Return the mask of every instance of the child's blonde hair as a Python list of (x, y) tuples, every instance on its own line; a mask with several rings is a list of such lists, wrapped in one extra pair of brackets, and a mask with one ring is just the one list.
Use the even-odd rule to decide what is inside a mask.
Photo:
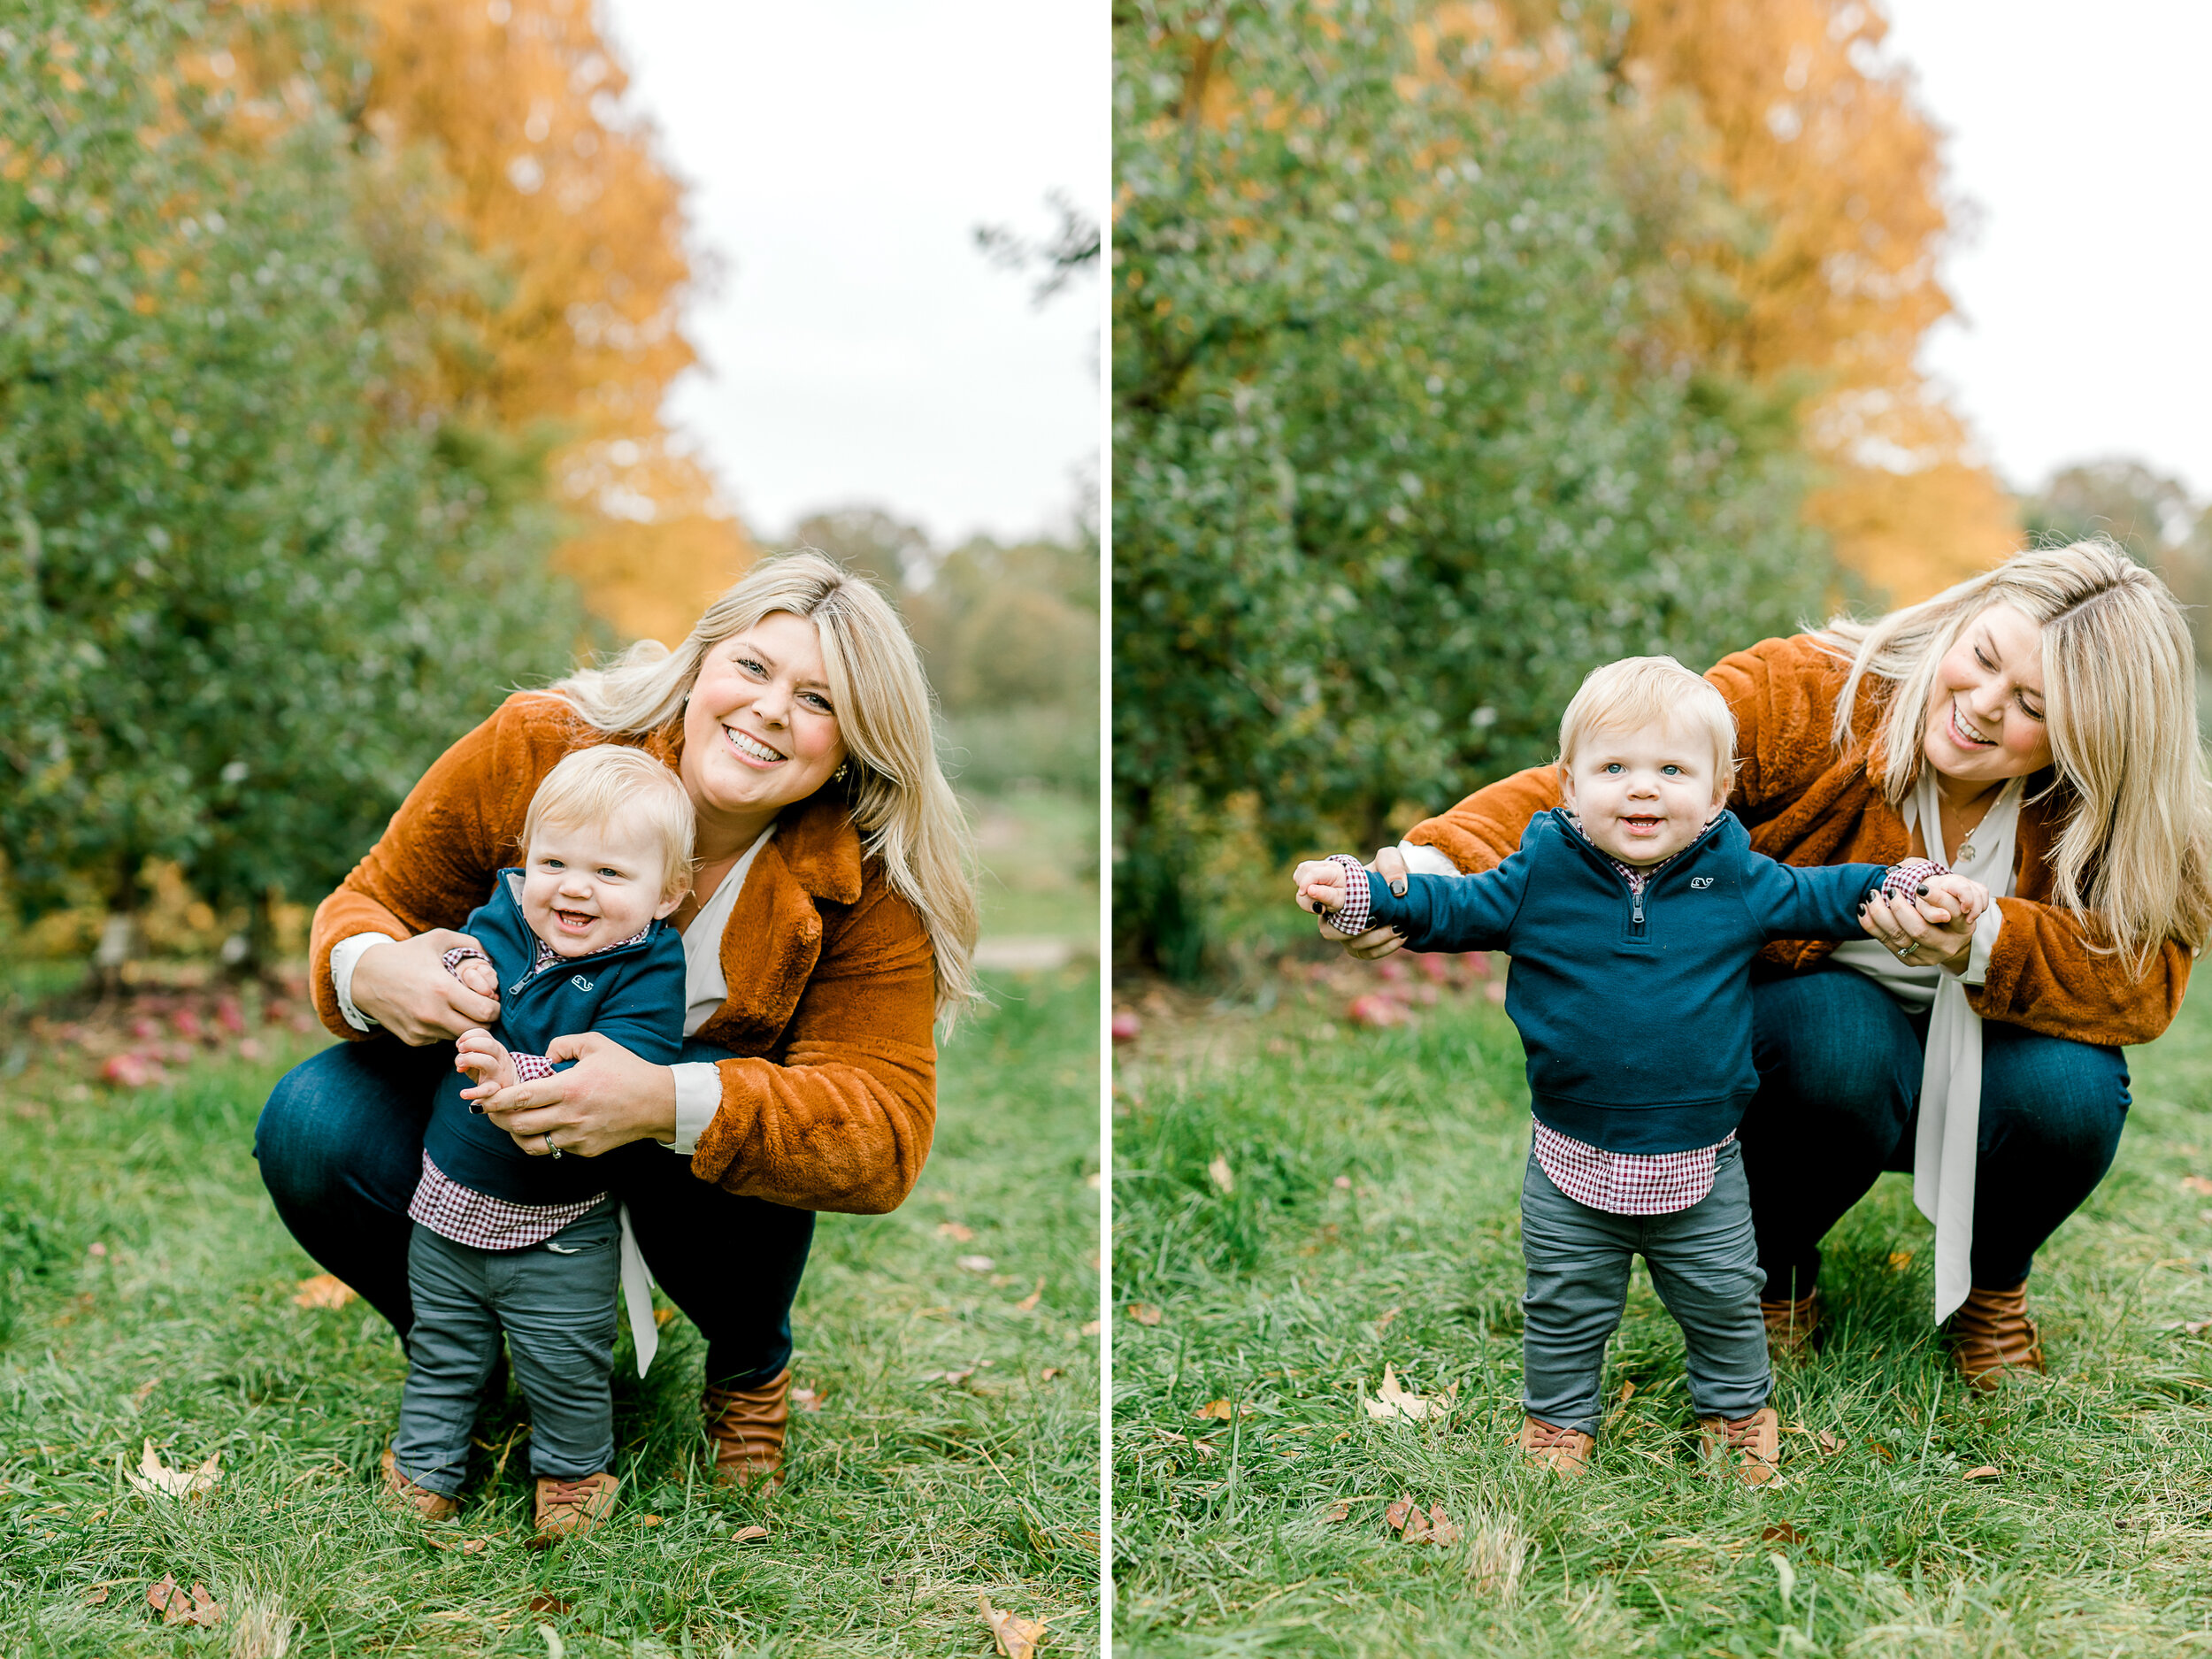
[(522, 844), (526, 859), (541, 827), (549, 824), (588, 830), (603, 830), (618, 819), (643, 827), (663, 860), (661, 902), (678, 897), (692, 887), (695, 817), (692, 802), (678, 774), (639, 749), (609, 742), (570, 753), (546, 775), (531, 801), (523, 827)]
[(1591, 671), (1569, 704), (1562, 718), (1558, 765), (1569, 772), (1578, 745), (1597, 732), (1633, 730), (1661, 724), (1696, 731), (1701, 726), (1714, 745), (1716, 795), (1724, 797), (1732, 790), (1736, 766), (1736, 724), (1732, 711), (1718, 688), (1669, 655), (1620, 659)]

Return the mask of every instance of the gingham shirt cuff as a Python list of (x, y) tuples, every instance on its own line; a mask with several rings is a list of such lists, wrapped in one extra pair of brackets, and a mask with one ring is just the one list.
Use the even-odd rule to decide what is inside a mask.
[(1330, 855), (1325, 861), (1338, 864), (1346, 872), (1348, 893), (1347, 903), (1327, 920), (1340, 933), (1352, 936), (1365, 932), (1371, 925), (1372, 910), (1367, 872), (1357, 859), (1348, 855)]
[(342, 1017), (350, 1027), (365, 1033), (376, 1029), (379, 1023), (361, 1011), (353, 1002), (350, 994), (351, 982), (359, 957), (373, 946), (397, 942), (391, 935), (372, 931), (352, 935), (334, 944), (329, 956), (334, 994)]

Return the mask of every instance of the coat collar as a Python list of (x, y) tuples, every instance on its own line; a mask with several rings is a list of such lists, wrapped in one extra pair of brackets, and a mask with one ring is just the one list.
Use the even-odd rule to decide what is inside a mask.
[[(811, 898), (850, 906), (859, 901), (864, 883), (864, 857), (860, 836), (841, 790), (833, 783), (780, 812), (771, 843), (791, 876)], [(641, 747), (680, 772), (684, 740), (680, 721), (673, 722), (649, 734)]]

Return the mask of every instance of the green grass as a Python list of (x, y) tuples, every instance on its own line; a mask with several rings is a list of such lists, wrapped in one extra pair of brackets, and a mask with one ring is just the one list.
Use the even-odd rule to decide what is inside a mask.
[[(1116, 1082), (1116, 1303), (1156, 1306), (1156, 1326), (1117, 1312), (1114, 1386), (1116, 1644), (1126, 1655), (2096, 1655), (2202, 1652), (2212, 1646), (2212, 1335), (2180, 1328), (2212, 1317), (2212, 1200), (2181, 1182), (2212, 1171), (2212, 1006), (2201, 991), (2162, 1042), (2131, 1053), (2136, 1104), (2116, 1168), (2042, 1254), (2031, 1287), (2052, 1370), (1987, 1397), (1959, 1386), (1929, 1325), (1928, 1238), (1902, 1177), (1886, 1177), (1832, 1235), (1823, 1283), (1835, 1325), (1822, 1356), (1778, 1383), (1786, 1479), (1762, 1493), (1701, 1478), (1694, 1463), (1679, 1338), (1640, 1269), (1605, 1378), (1611, 1415), (1590, 1478), (1572, 1486), (1523, 1471), (1508, 1440), (1519, 1425), (1517, 1190), (1529, 1133), (1517, 1039), (1501, 1012), (1478, 998), (1447, 1002), (1411, 1030), (1341, 1034), (1302, 995), (1242, 1023), (1210, 1018), (1208, 1057), (1155, 1018)], [(1371, 1421), (1357, 1395), (1379, 1390), (1386, 1363), (1422, 1395), (1457, 1388), (1457, 1408), (1440, 1424)], [(1379, 1517), (1402, 1493), (1442, 1508), (1471, 1537), (1451, 1548), (1401, 1541)], [(1529, 1551), (1514, 1595), (1495, 1569), (1522, 1542)], [(1195, 1413), (1225, 1398), (1240, 1409), (1229, 1422)]]
[[(639, 1382), (625, 1344), (616, 1371), (619, 1515), (594, 1536), (543, 1554), (528, 1551), (528, 1489), (518, 1455), (496, 1476), (486, 1452), (458, 1521), (430, 1532), (382, 1507), (372, 1482), (393, 1423), (403, 1367), (388, 1330), (361, 1305), (316, 1312), (293, 1304), (296, 1281), (316, 1271), (274, 1218), (250, 1159), (251, 1123), (280, 1066), (211, 1065), (134, 1096), (85, 1088), (38, 1064), (7, 1082), (0, 1116), (0, 1287), (14, 1327), (0, 1348), (0, 1652), (11, 1655), (228, 1654), (244, 1607), (256, 1600), (300, 1621), (295, 1655), (987, 1655), (976, 1595), (1050, 1621), (1054, 1652), (1095, 1651), (1098, 1503), (1095, 1310), (1095, 979), (1072, 973), (995, 983), (996, 1010), (965, 1026), (944, 1056), (936, 1148), (914, 1197), (889, 1217), (824, 1217), (797, 1311), (796, 1380), (823, 1395), (819, 1413), (795, 1416), (788, 1486), (770, 1497), (738, 1497), (702, 1486), (692, 1469), (701, 1344), (685, 1320), (672, 1321), (650, 1379)], [(141, 1497), (122, 1478), (149, 1437), (173, 1465), (222, 1454), (222, 1481), (200, 1502)], [(212, 1632), (160, 1626), (143, 1594), (163, 1574), (204, 1582), (231, 1614)], [(490, 1448), (511, 1447), (524, 1417), (516, 1396), (480, 1427)], [(747, 1525), (768, 1526), (766, 1540), (732, 1542)], [(940, 1234), (941, 1223), (973, 1229), (964, 1242)], [(479, 1553), (432, 1547), (483, 1538)]]
[(986, 869), (979, 887), (984, 937), (1048, 936), (1096, 941), (1099, 917), (1097, 840), (1098, 816), (1095, 795), (1028, 787), (968, 802)]

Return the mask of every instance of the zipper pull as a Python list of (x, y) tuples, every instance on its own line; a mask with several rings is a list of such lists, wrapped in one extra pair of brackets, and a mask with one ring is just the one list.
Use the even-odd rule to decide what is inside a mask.
[(1635, 926), (1641, 927), (1645, 920), (1640, 887), (1632, 888), (1632, 920)]

